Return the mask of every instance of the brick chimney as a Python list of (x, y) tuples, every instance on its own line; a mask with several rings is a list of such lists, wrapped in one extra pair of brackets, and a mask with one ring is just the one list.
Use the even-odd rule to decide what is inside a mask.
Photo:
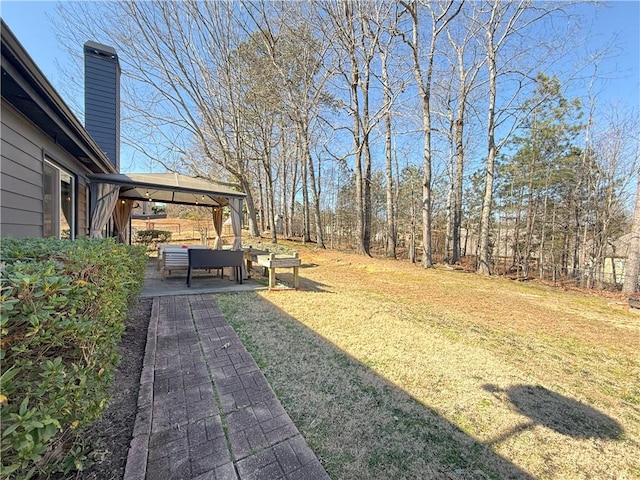
[(84, 46), (85, 84), (85, 128), (104, 152), (118, 173), (120, 170), (120, 68), (117, 54), (114, 48), (91, 41), (87, 41)]

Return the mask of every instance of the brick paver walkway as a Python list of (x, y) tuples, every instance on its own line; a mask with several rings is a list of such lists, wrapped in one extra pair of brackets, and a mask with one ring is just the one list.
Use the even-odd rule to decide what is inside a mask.
[(262, 373), (220, 311), (212, 295), (199, 295), (154, 297), (138, 402), (138, 411), (125, 474), (125, 480), (176, 480), (289, 479), (312, 480), (329, 478), (318, 460), (296, 428), (271, 389)]

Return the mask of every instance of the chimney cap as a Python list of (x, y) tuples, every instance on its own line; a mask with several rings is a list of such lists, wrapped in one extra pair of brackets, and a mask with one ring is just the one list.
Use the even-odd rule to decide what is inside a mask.
[(91, 53), (110, 57), (117, 60), (117, 54), (114, 48), (109, 46), (105, 45), (92, 41), (87, 41), (84, 45), (84, 49), (85, 53)]

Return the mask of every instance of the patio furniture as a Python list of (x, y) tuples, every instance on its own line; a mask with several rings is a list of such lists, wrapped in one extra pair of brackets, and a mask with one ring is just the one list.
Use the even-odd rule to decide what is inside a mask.
[(175, 249), (176, 245), (174, 244), (164, 243), (160, 243), (156, 246), (158, 247), (157, 254), (157, 260), (156, 269), (159, 270), (163, 267), (163, 257), (164, 251), (166, 248), (170, 248), (174, 247)]
[(275, 288), (275, 272), (276, 268), (293, 268), (293, 287), (297, 290), (299, 282), (298, 275), (299, 266), (301, 265), (301, 261), (297, 252), (292, 256), (285, 256), (272, 253), (268, 255), (257, 255), (257, 264), (268, 269), (269, 273), (269, 288), (271, 289)]
[(242, 284), (242, 268), (244, 264), (244, 252), (240, 250), (214, 250), (188, 249), (188, 256), (187, 286), (191, 288), (191, 278), (193, 269), (221, 269), (225, 267), (233, 267), (236, 282)]
[(203, 245), (187, 245), (181, 246), (173, 244), (163, 244), (163, 249), (158, 251), (160, 268), (163, 278), (168, 274), (169, 276), (173, 270), (187, 270), (188, 266), (188, 249), (207, 249), (207, 246)]
[(167, 275), (171, 275), (173, 270), (186, 270), (188, 267), (188, 249), (179, 247), (168, 247), (163, 249), (162, 266), (161, 270), (163, 278)]

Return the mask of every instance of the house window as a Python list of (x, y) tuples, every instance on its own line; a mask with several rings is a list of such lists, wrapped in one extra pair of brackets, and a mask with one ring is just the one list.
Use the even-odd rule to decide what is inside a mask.
[(75, 179), (71, 174), (48, 161), (45, 161), (44, 168), (43, 232), (45, 237), (54, 237), (70, 239), (75, 239), (75, 205), (76, 201), (75, 194)]

